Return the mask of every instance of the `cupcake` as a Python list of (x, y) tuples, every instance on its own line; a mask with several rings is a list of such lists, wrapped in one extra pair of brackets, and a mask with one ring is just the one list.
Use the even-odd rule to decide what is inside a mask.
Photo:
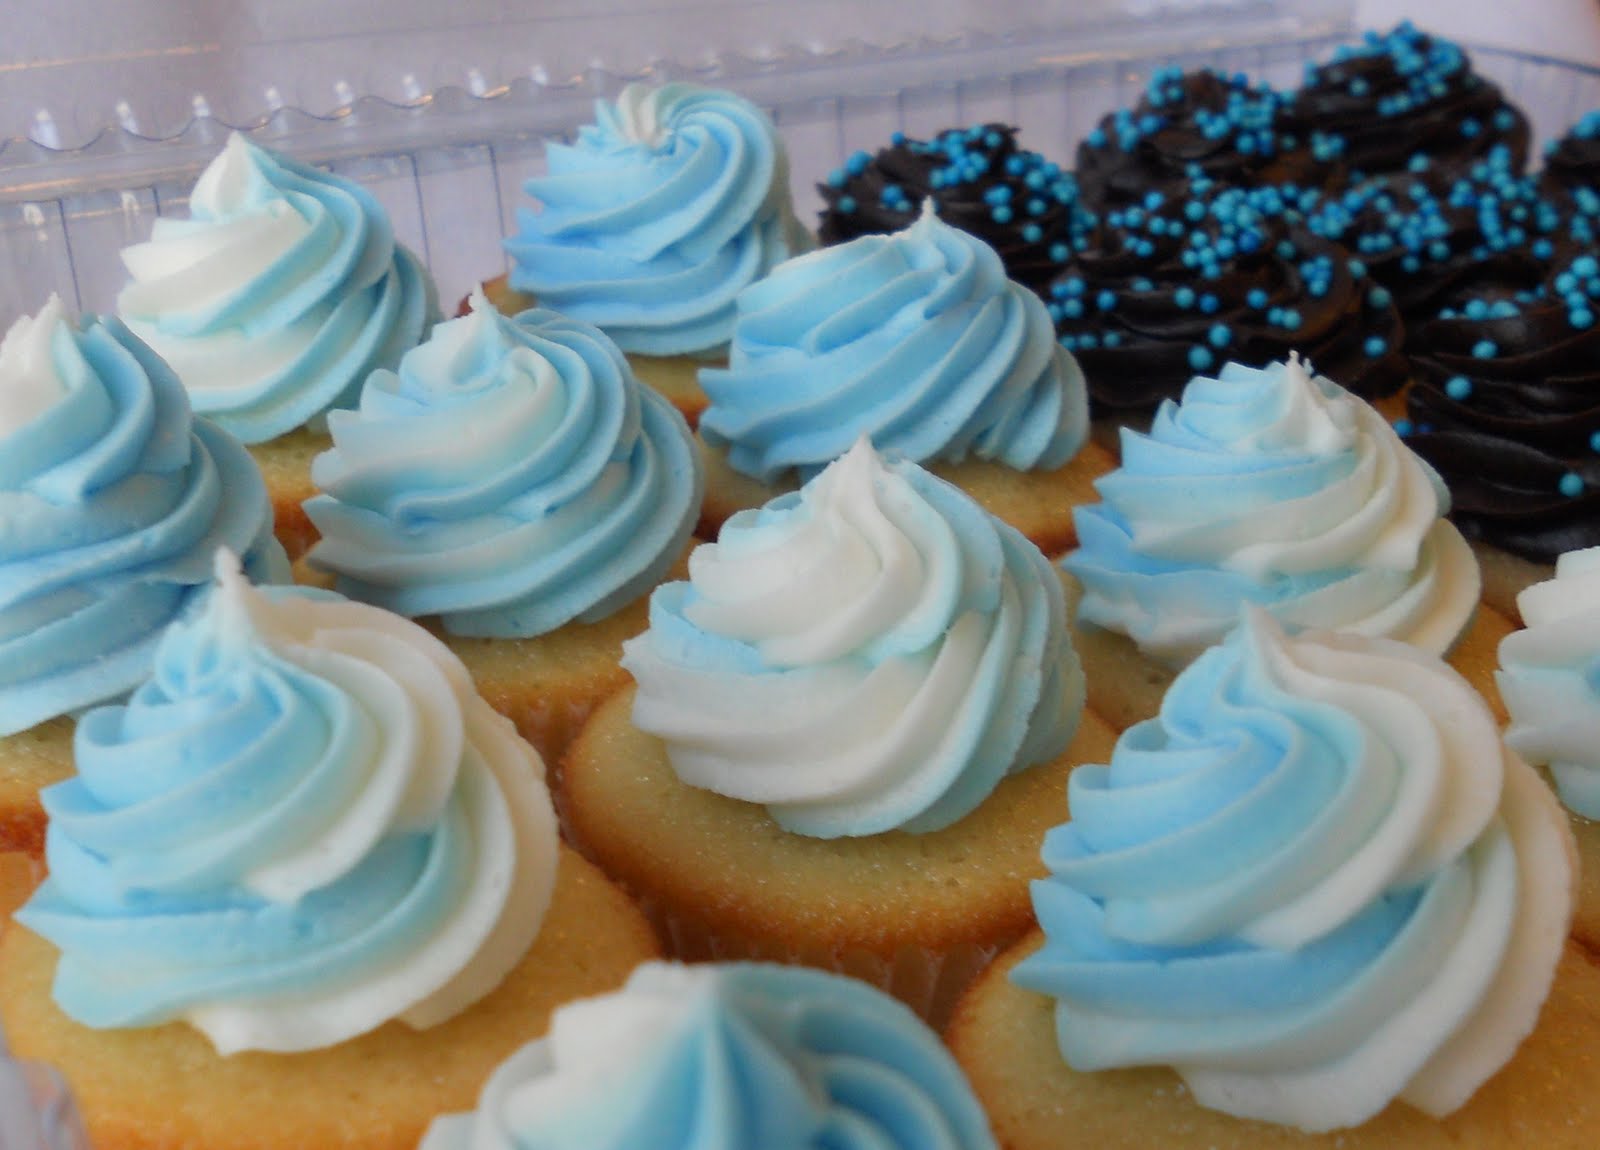
[(630, 83), (614, 103), (597, 101), (596, 122), (581, 129), (575, 143), (547, 145), (548, 175), (528, 180), (524, 189), (539, 203), (539, 210), (518, 210), (518, 233), (509, 238), (511, 306), (537, 303), (598, 326), (626, 352), (641, 381), (663, 393), (693, 423), (706, 404), (694, 377), (701, 364), (723, 360), (735, 323), (735, 296), (781, 261), (811, 245), (793, 214), (787, 155), (775, 128), (762, 109), (734, 93), (681, 83), (655, 87)]
[(438, 313), (431, 282), (417, 258), (395, 242), (391, 226), (380, 204), (362, 186), (270, 152), (236, 132), (199, 178), (189, 198), (190, 219), (157, 219), (150, 239), (121, 253), (132, 280), (118, 296), (117, 313), (175, 369), (196, 409), (250, 446), (266, 478), (281, 540), (295, 559), (315, 538), (299, 507), (310, 494), (309, 461), (327, 442), (320, 419), (329, 408), (352, 406), (369, 371), (395, 365), (402, 353), (419, 342)]
[(1320, 166), (1307, 141), (1286, 131), (1282, 120), (1291, 96), (1264, 85), (1252, 85), (1244, 74), (1227, 75), (1208, 69), (1186, 72), (1175, 66), (1156, 69), (1136, 106), (1106, 115), (1077, 148), (1076, 175), (1085, 201), (1099, 212), (1143, 205), (1150, 192), (1159, 192), (1164, 198), (1183, 197), (1190, 181), (1200, 176), (1227, 186), (1251, 187), (1280, 184), (1315, 185)]
[(1595, 672), (1600, 663), (1600, 547), (1560, 555), (1551, 580), (1522, 590), (1517, 602), (1526, 628), (1506, 636), (1499, 646), (1498, 687), (1511, 718), (1505, 743), (1534, 766), (1547, 768), (1563, 803), (1569, 808), (1583, 866), (1574, 935), (1593, 951), (1600, 951), (1600, 737), (1600, 679)]
[(1587, 1147), (1593, 1143), (1600, 1069), (1585, 1053), (1594, 1048), (1600, 972), (1565, 942), (1573, 895), (1572, 845), (1558, 803), (1532, 770), (1499, 742), (1494, 718), (1466, 682), (1432, 656), (1392, 641), (1326, 633), (1291, 638), (1260, 611), (1176, 680), (1157, 718), (1127, 731), (1108, 764), (1080, 767), (1068, 787), (1072, 818), (1048, 834), (1043, 855), (1052, 874), (1033, 888), (1042, 933), (1008, 954), (962, 1002), (948, 1039), (1007, 1148), (1059, 1147), (1063, 1128), (1093, 1146)]
[(1016, 128), (991, 122), (946, 131), (925, 142), (898, 133), (874, 155), (857, 150), (817, 188), (825, 203), (817, 235), (822, 245), (847, 243), (864, 235), (899, 232), (913, 225), (929, 200), (945, 222), (983, 240), (998, 253), (1008, 277), (1042, 296), (1088, 223), (1073, 175), (1039, 154), (1019, 147)]
[(439, 324), (426, 342), (405, 355), (397, 371), (377, 370), (366, 381), (357, 410), (330, 413), (331, 450), (316, 459), (311, 476), (322, 493), (306, 503), (306, 513), (322, 537), (307, 556), (307, 566), (332, 575), (340, 593), (404, 615), (434, 621), (492, 705), (515, 720), (524, 737), (553, 762), (592, 707), (627, 681), (618, 663), (622, 640), (645, 628), (647, 595), (683, 554), (700, 507), (703, 478), (688, 427), (668, 402), (637, 383), (617, 346), (589, 324), (541, 310), (506, 319), (478, 295), (471, 315)]
[(1428, 176), (1446, 180), (1503, 146), (1516, 173), (1525, 170), (1530, 128), (1522, 112), (1506, 100), (1498, 87), (1474, 71), (1468, 55), (1452, 42), (1423, 33), (1406, 21), (1385, 34), (1369, 32), (1359, 44), (1340, 46), (1326, 63), (1308, 65), (1304, 84), (1295, 92), (1285, 118), (1290, 131), (1315, 143), (1320, 153), (1342, 165), (1352, 179), (1407, 172), (1418, 156), (1425, 158)]
[(272, 534), (271, 510), (259, 472), (240, 443), (208, 420), (193, 418), (183, 388), (167, 366), (116, 319), (70, 319), (54, 296), (35, 316), (19, 318), (0, 343), (0, 516), (6, 524), (0, 554), (0, 849), (41, 850), (44, 828), (39, 789), (71, 774), (72, 718), (81, 710), (127, 693), (147, 675), (161, 628), (190, 611), (209, 585), (211, 553), (218, 545), (238, 549), (255, 579), (288, 580), (288, 565)]
[(1172, 196), (1153, 190), (1141, 205), (1106, 212), (1085, 249), (1076, 253), (1052, 288), (1050, 311), (1064, 344), (1083, 366), (1095, 415), (1118, 423), (1143, 423), (1162, 400), (1176, 397), (1191, 378), (1228, 360), (1259, 367), (1281, 360), (1296, 348), (1363, 398), (1378, 398), (1396, 392), (1407, 376), (1400, 319), (1387, 293), (1378, 292), (1365, 267), (1342, 246), (1310, 232), (1300, 213), (1300, 193), (1269, 187), (1244, 191), (1198, 176)]
[(1288, 625), (1326, 627), (1401, 640), (1440, 656), (1460, 644), (1459, 665), (1481, 686), (1491, 689), (1492, 652), (1505, 627), (1486, 614), (1464, 640), (1478, 602), (1480, 582), (1474, 558), (1459, 532), (1442, 517), (1451, 504), (1436, 474), (1408, 450), (1379, 413), (1293, 357), (1262, 370), (1227, 364), (1216, 378), (1196, 377), (1179, 402), (1163, 404), (1148, 434), (1124, 430), (1121, 468), (1096, 482), (1103, 502), (1076, 509), (1080, 546), (1062, 561), (1082, 587), (1080, 644), (1090, 676), (1090, 704), (1120, 729), (1154, 713), (1172, 672), (1231, 631), (1244, 604), (1260, 606)]
[(539, 758), (473, 691), (464, 667), (427, 633), (392, 614), (315, 591), (254, 591), (221, 553), (218, 588), (201, 613), (164, 633), (152, 676), (126, 703), (86, 714), (74, 736), (78, 776), (47, 791), (49, 873), (0, 940), (0, 1020), (17, 1055), (57, 1065), (74, 1087), (95, 1147), (199, 1145), (414, 1147), (433, 1116), (467, 1106), (492, 1066), (543, 1031), (560, 1002), (612, 988), (656, 947), (647, 926), (628, 902), (561, 846)]
[(638, 684), (600, 706), (571, 749), (560, 782), (560, 799), (571, 840), (644, 902), (682, 959), (764, 957), (864, 976), (937, 1020), (972, 973), (1029, 925), (1026, 881), (1036, 870), (1048, 795), (1060, 787), (1073, 763), (1103, 752), (1111, 733), (1082, 709), (1083, 677), (1066, 633), (1060, 583), (1040, 552), (961, 493), (906, 461), (884, 462), (863, 442), (796, 493), (730, 519), (718, 541), (691, 555), (689, 583), (667, 583), (652, 595), (650, 629), (626, 646), (624, 664)]
[(1071, 504), (1088, 497), (1090, 480), (1112, 464), (1103, 449), (1086, 449), (1087, 409), (1082, 377), (1072, 356), (1057, 345), (1045, 307), (1030, 291), (1008, 278), (994, 248), (939, 218), (930, 200), (914, 225), (888, 236), (869, 235), (789, 261), (739, 296), (730, 367), (703, 370), (700, 378), (711, 403), (700, 423), (710, 474), (700, 533), (708, 539), (733, 512), (755, 507), (817, 474), (864, 435), (880, 448), (930, 466), (1051, 554), (1072, 543)]
[(1546, 286), (1536, 291), (1470, 299), (1418, 328), (1413, 344), (1414, 385), (1407, 394), (1408, 419), (1401, 426), (1408, 444), (1437, 470), (1452, 493), (1452, 518), (1477, 548), (1484, 572), (1485, 600), (1514, 619), (1519, 591), (1551, 576), (1556, 557), (1564, 552), (1600, 545), (1600, 337), (1594, 318), (1600, 302), (1600, 261), (1586, 253), (1561, 266)]
[(566, 1005), (557, 1011), (548, 1036), (526, 1046), (494, 1072), (473, 1112), (438, 1119), (422, 1144), (422, 1150), (600, 1150), (644, 1147), (713, 1147), (720, 1150), (993, 1150), (996, 1144), (966, 1081), (934, 1034), (899, 1003), (856, 981), (816, 971), (773, 965), (679, 966), (653, 962), (639, 967), (619, 992)]

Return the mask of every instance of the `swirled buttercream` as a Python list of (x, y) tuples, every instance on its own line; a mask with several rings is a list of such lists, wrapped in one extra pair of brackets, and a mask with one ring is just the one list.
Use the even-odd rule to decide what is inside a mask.
[(220, 584), (203, 613), (165, 633), (151, 678), (124, 705), (91, 711), (75, 731), (76, 778), (45, 790), (50, 877), (16, 917), (62, 950), (53, 993), (66, 1014), (91, 1027), (145, 1026), (186, 1019), (220, 1050), (298, 1051), (333, 1045), (398, 1018), (419, 1029), (444, 1021), (492, 990), (522, 957), (538, 931), (554, 885), (557, 831), (538, 756), (476, 694), (461, 662), (427, 632), (395, 615), (327, 593), (287, 591), (271, 596), (248, 587), (224, 553), (217, 559)]
[(259, 471), (237, 441), (204, 419), (193, 419), (183, 388), (167, 366), (115, 319), (69, 320), (54, 297), (37, 316), (18, 320), (0, 345), (0, 735), (124, 694), (148, 674), (160, 630), (187, 610), (208, 585), (212, 551), (222, 545), (240, 550), (255, 578), (288, 581), (288, 563), (272, 534), (272, 513)]
[(1080, 616), (1093, 624), (1130, 635), (1147, 654), (1181, 663), (1216, 641), (1237, 622), (1242, 603), (1262, 605), (1283, 622), (1396, 638), (1440, 654), (1453, 646), (1475, 610), (1480, 583), (1476, 562), (1458, 533), (1442, 516), (1449, 498), (1434, 471), (1408, 450), (1376, 411), (1293, 358), (1260, 371), (1229, 363), (1216, 378), (1195, 377), (1180, 403), (1164, 402), (1148, 435), (1123, 429), (1122, 467), (1095, 482), (1104, 502), (1074, 511), (1081, 545), (1063, 563), (1085, 586)]
[(303, 425), (330, 408), (351, 405), (370, 370), (393, 366), (405, 350), (416, 345), (438, 312), (431, 283), (416, 257), (396, 243), (386, 214), (373, 196), (358, 184), (275, 155), (236, 133), (196, 183), (190, 198), (190, 219), (157, 219), (150, 241), (124, 249), (122, 259), (133, 280), (117, 298), (118, 314), (171, 364), (189, 391), (194, 407), (249, 444), (269, 440)]
[(306, 511), (323, 535), (308, 560), (338, 575), (338, 590), (408, 616), (441, 615), (446, 629), (459, 634), (524, 637), (546, 633), (573, 619), (589, 622), (605, 617), (654, 586), (682, 551), (699, 510), (704, 478), (686, 424), (668, 403), (636, 383), (621, 352), (597, 328), (544, 311), (526, 312), (514, 321), (500, 315), (478, 294), (468, 316), (438, 325), (427, 342), (405, 355), (397, 372), (379, 371), (369, 377), (356, 412), (332, 412), (328, 422), (335, 446), (313, 463), (312, 478), (325, 493), (307, 502)]
[(1496, 680), (1511, 719), (1505, 742), (1532, 764), (1548, 765), (1562, 800), (1579, 815), (1600, 820), (1600, 548), (1588, 548), (1559, 556), (1554, 579), (1526, 588), (1516, 601), (1526, 628), (1506, 636), (1501, 642)]
[(711, 404), (699, 423), (702, 436), (713, 446), (726, 446), (732, 466), (769, 483), (793, 467), (808, 478), (841, 454), (861, 435), (914, 461), (995, 459), (1017, 469), (1054, 469), (1069, 461), (1087, 437), (1088, 411), (1084, 380), (1073, 357), (1057, 343), (1046, 307), (1030, 290), (1008, 279), (997, 254), (984, 241), (939, 221), (929, 200), (919, 221), (892, 236), (870, 235), (789, 261), (740, 294), (729, 367), (699, 373)]
[(1084, 693), (1082, 670), (1065, 632), (1060, 583), (1036, 548), (954, 488), (906, 461), (883, 462), (864, 440), (799, 491), (729, 519), (717, 542), (690, 555), (690, 581), (663, 585), (652, 595), (649, 630), (625, 645), (623, 664), (639, 683), (632, 716), (638, 728), (663, 738), (671, 766), (685, 783), (766, 807), (784, 829), (818, 838), (938, 830), (969, 814), (1007, 775), (1059, 755), (1076, 728)]
[(581, 129), (574, 144), (548, 144), (548, 175), (528, 180), (524, 189), (539, 202), (540, 210), (518, 210), (518, 233), (505, 242), (513, 261), (509, 282), (551, 308), (599, 326), (627, 352), (654, 355), (700, 354), (720, 350), (732, 337), (737, 293), (811, 242), (793, 216), (786, 151), (769, 118), (751, 102), (729, 92), (671, 82), (658, 88), (631, 83), (614, 103), (596, 102), (596, 122)]
[(1178, 676), (1157, 717), (1125, 731), (1108, 765), (1079, 766), (1068, 783), (1071, 820), (1046, 835), (1043, 856), (1052, 876), (1034, 884), (1034, 902), (1047, 942), (1013, 971), (1016, 983), (1054, 996), (1061, 1053), (1078, 1070), (1161, 1063), (1178, 1069), (1198, 1103), (1235, 1114), (1320, 1130), (1360, 1124), (1397, 1098), (1438, 1117), (1457, 1109), (1508, 1060), (1535, 1024), (1563, 947), (1574, 901), (1573, 845), (1560, 806), (1531, 769), (1501, 743), (1489, 709), (1463, 679), (1436, 658), (1397, 642), (1326, 632), (1289, 639), (1266, 614), (1253, 610), (1244, 626)]
[(436, 1119), (421, 1150), (762, 1150), (990, 1150), (996, 1144), (971, 1089), (935, 1036), (903, 1006), (862, 982), (799, 967), (750, 964), (683, 967), (651, 962), (638, 968), (621, 991), (569, 1004), (556, 1012), (549, 1036), (524, 1047), (492, 1074), (475, 1112)]

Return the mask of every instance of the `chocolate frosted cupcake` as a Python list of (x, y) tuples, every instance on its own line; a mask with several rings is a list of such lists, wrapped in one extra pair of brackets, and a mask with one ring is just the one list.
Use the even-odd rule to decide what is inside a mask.
[(1084, 201), (1099, 210), (1141, 203), (1152, 189), (1167, 195), (1182, 194), (1189, 179), (1196, 174), (1242, 186), (1304, 182), (1321, 166), (1305, 139), (1286, 129), (1283, 113), (1291, 97), (1266, 86), (1252, 86), (1243, 74), (1227, 75), (1206, 69), (1187, 73), (1175, 67), (1156, 70), (1137, 106), (1107, 115), (1078, 148), (1076, 173)]
[(1512, 615), (1515, 591), (1550, 574), (1550, 566), (1561, 552), (1600, 545), (1600, 327), (1595, 322), (1600, 302), (1600, 260), (1584, 254), (1563, 267), (1544, 289), (1495, 298), (1476, 298), (1420, 327), (1415, 337), (1415, 384), (1408, 394), (1407, 442), (1439, 471), (1452, 492), (1453, 518), (1468, 537), (1526, 562), (1486, 563), (1486, 598)]
[(1008, 277), (1042, 294), (1070, 254), (1074, 236), (1081, 237), (1089, 222), (1080, 206), (1077, 183), (1060, 166), (1018, 146), (1016, 129), (1002, 124), (978, 124), (969, 128), (947, 130), (930, 141), (912, 139), (899, 132), (874, 157), (858, 150), (818, 188), (827, 203), (819, 227), (819, 241), (829, 246), (865, 235), (901, 231), (915, 222), (924, 200), (932, 199), (942, 220), (984, 240), (1000, 254)]
[(1291, 131), (1310, 140), (1314, 151), (1326, 161), (1342, 163), (1353, 178), (1406, 171), (1414, 156), (1427, 156), (1433, 172), (1445, 179), (1502, 144), (1508, 150), (1514, 169), (1521, 171), (1526, 162), (1530, 131), (1524, 114), (1505, 99), (1498, 87), (1473, 71), (1467, 54), (1450, 41), (1428, 36), (1406, 21), (1386, 34), (1369, 32), (1361, 43), (1339, 47), (1327, 63), (1308, 66), (1305, 85), (1297, 91), (1285, 119)]
[(1336, 243), (1313, 234), (1298, 216), (1296, 193), (1272, 188), (1225, 188), (1206, 177), (1191, 179), (1181, 196), (1151, 191), (1142, 204), (1109, 212), (1052, 287), (1050, 309), (1065, 346), (1076, 355), (1086, 377), (1097, 415), (1149, 412), (1164, 398), (1176, 397), (1190, 378), (1227, 360), (1255, 367), (1285, 359), (1292, 349), (1300, 349), (1319, 371), (1366, 398), (1388, 395), (1405, 381), (1401, 325), (1389, 293), (1378, 289), (1363, 264)]
[(1507, 295), (1537, 287), (1548, 275), (1567, 233), (1565, 213), (1528, 179), (1519, 175), (1507, 147), (1499, 147), (1443, 185), (1427, 181), (1433, 164), (1421, 156), (1406, 174), (1377, 177), (1321, 199), (1308, 214), (1309, 225), (1317, 234), (1344, 244), (1394, 298), (1410, 335), (1413, 324), (1430, 319), (1449, 303), (1482, 294)]

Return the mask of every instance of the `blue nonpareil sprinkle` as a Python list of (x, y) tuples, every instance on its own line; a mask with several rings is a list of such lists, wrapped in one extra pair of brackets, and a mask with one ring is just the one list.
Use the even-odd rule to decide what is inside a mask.
[(1470, 352), (1473, 357), (1479, 359), (1492, 359), (1498, 355), (1498, 346), (1491, 340), (1484, 339), (1476, 342)]
[(1208, 331), (1208, 341), (1215, 347), (1219, 349), (1227, 347), (1232, 338), (1231, 330), (1224, 324), (1216, 324)]
[(1559, 484), (1559, 490), (1561, 494), (1569, 498), (1575, 498), (1581, 495), (1585, 488), (1584, 480), (1577, 473), (1569, 471), (1562, 475)]
[(1448, 397), (1459, 402), (1469, 397), (1472, 391), (1472, 385), (1470, 380), (1463, 376), (1457, 375), (1447, 380), (1444, 390)]
[(1365, 354), (1371, 358), (1378, 358), (1385, 354), (1387, 347), (1386, 341), (1380, 336), (1371, 336), (1364, 342), (1363, 349)]
[(1188, 309), (1194, 306), (1196, 294), (1190, 287), (1180, 287), (1174, 294), (1174, 302), (1180, 309)]
[(1393, 427), (1397, 435), (1401, 437), (1407, 437), (1413, 434), (1414, 426), (1410, 420), (1402, 418), (1395, 421)]
[(846, 215), (853, 214), (857, 209), (857, 202), (853, 196), (846, 195), (840, 197), (835, 205), (837, 210), (841, 213)]
[(1210, 350), (1200, 345), (1195, 345), (1188, 350), (1188, 362), (1193, 370), (1202, 371), (1211, 367), (1214, 358)]
[(1269, 295), (1264, 289), (1254, 288), (1247, 293), (1246, 302), (1253, 309), (1260, 310), (1266, 307), (1270, 299)]

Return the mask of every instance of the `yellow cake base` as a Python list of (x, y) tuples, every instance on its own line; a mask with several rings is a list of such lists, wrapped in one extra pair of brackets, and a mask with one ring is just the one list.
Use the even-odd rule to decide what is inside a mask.
[(318, 492), (311, 480), (311, 464), (316, 456), (332, 447), (329, 434), (301, 427), (279, 438), (249, 447), (249, 451), (261, 470), (273, 508), (274, 531), (292, 562), (304, 555), (320, 536), (303, 509), (303, 503)]
[(73, 731), (76, 723), (71, 718), (60, 717), (23, 732), (0, 739), (0, 852), (19, 851), (38, 857), (43, 851), (46, 820), (39, 796), (44, 788), (73, 775)]
[[(1074, 506), (1099, 501), (1092, 482), (1115, 467), (1113, 457), (1102, 447), (1091, 440), (1070, 463), (1053, 471), (1023, 472), (998, 463), (974, 459), (957, 464), (941, 463), (928, 464), (928, 470), (966, 492), (990, 513), (1013, 526), (1049, 556), (1076, 546), (1077, 538), (1072, 512)], [(771, 486), (733, 469), (724, 450), (713, 448), (697, 438), (707, 476), (706, 495), (696, 535), (713, 540), (724, 522), (736, 512), (760, 506), (797, 485), (793, 477)]]
[[(618, 988), (635, 965), (659, 954), (654, 934), (636, 908), (589, 864), (564, 847), (553, 903), (534, 946), (500, 988), (457, 1017), (425, 1032), (394, 1022), (334, 1048), (302, 1054), (248, 1053), (219, 1057), (202, 1034), (183, 1024), (128, 1030), (92, 1030), (62, 1015), (49, 994), (57, 954), (49, 944), (18, 926), (0, 935), (0, 1021), (16, 1056), (52, 1063), (63, 1072), (78, 1098), (94, 1150), (413, 1150), (435, 1115), (472, 1108), (489, 1073), (515, 1049), (545, 1033), (552, 1010), (568, 1001)], [(25, 897), (33, 878), (24, 865), (13, 859), (0, 868), (0, 910), (8, 911)]]
[(573, 842), (638, 898), (663, 927), (669, 950), (686, 959), (745, 957), (794, 962), (853, 973), (894, 992), (927, 1017), (938, 1018), (974, 971), (1033, 924), (1028, 881), (1045, 873), (1038, 857), (1043, 834), (1066, 817), (1066, 777), (1077, 762), (1106, 760), (1113, 734), (1087, 711), (1076, 738), (1063, 757), (1008, 778), (972, 815), (939, 832), (822, 840), (785, 832), (761, 807), (688, 786), (671, 770), (662, 742), (632, 726), (633, 691), (630, 687), (601, 706), (570, 750), (557, 797)]
[(1043, 940), (1037, 933), (998, 959), (960, 1002), (946, 1038), (988, 1113), (1003, 1150), (1059, 1150), (1077, 1146), (1108, 1150), (1294, 1150), (1323, 1146), (1329, 1150), (1591, 1150), (1600, 1136), (1600, 971), (1569, 945), (1538, 1026), (1513, 1059), (1460, 1110), (1440, 1121), (1398, 1102), (1361, 1127), (1319, 1135), (1222, 1114), (1193, 1103), (1177, 1074), (1167, 1069), (1139, 1069), (1078, 1073), (1065, 1066), (1056, 1043), (1052, 999), (1011, 985), (1007, 973)]
[[(623, 642), (647, 629), (649, 596), (647, 592), (605, 619), (592, 623), (572, 622), (550, 633), (525, 639), (469, 638), (448, 634), (436, 617), (417, 620), (455, 652), (469, 670), (480, 695), (496, 710), (512, 720), (522, 737), (534, 746), (552, 772), (558, 771), (566, 750), (596, 706), (632, 680), (620, 666)], [(293, 566), (296, 583), (332, 589), (336, 580), (303, 560)], [(687, 557), (699, 542), (691, 538), (686, 550), (665, 576), (664, 581), (687, 579)]]

